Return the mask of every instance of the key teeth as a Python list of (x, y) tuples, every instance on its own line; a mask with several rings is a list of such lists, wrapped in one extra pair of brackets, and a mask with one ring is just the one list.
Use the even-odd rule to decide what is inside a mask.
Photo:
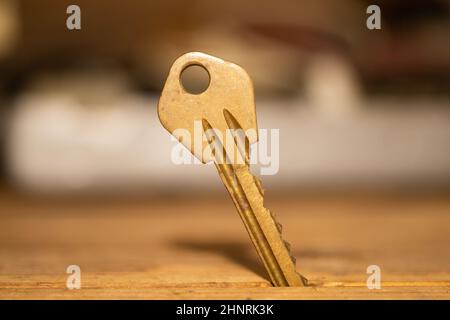
[(274, 222), (276, 223), (276, 227), (279, 233), (282, 234), (282, 225), (278, 222)]
[(264, 190), (262, 186), (262, 182), (260, 178), (253, 175), (253, 180), (254, 178), (255, 184), (256, 184), (261, 195), (262, 196), (264, 196)]
[(291, 249), (291, 247), (290, 243), (284, 240), (283, 241), (285, 246), (288, 251), (289, 253)]
[(269, 212), (271, 217), (274, 221), (277, 229), (281, 236), (282, 232), (282, 224), (277, 221), (275, 216), (273, 212), (271, 210), (267, 209)]
[(304, 286), (308, 286), (309, 285), (308, 281), (309, 280), (300, 274), (301, 273), (296, 272), (299, 277), (301, 280)]
[(296, 265), (296, 257), (292, 255), (291, 254), (291, 247), (290, 243), (284, 240), (283, 241), (285, 246), (287, 250), (294, 265)]
[(296, 257), (292, 255), (290, 255), (290, 257), (294, 265), (296, 265)]
[[(297, 260), (295, 256), (291, 255), (291, 244), (283, 239), (282, 240), (288, 252), (290, 258), (295, 268), (296, 265)], [(271, 210), (267, 209), (271, 217), (274, 221), (277, 229), (280, 235), (281, 238), (282, 236), (282, 224), (277, 221), (275, 215)], [(264, 198), (264, 190), (262, 186), (262, 182), (260, 178), (252, 174), (255, 183), (262, 197)], [(300, 273), (296, 272), (296, 273), (300, 279), (300, 280), (304, 286), (308, 286), (308, 280), (303, 276)]]

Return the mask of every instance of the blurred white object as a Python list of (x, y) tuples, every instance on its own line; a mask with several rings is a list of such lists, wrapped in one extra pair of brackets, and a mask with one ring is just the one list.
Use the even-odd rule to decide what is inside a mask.
[[(174, 165), (171, 160), (171, 151), (175, 143), (161, 125), (156, 112), (157, 97), (132, 94), (127, 88), (127, 83), (121, 76), (108, 74), (72, 75), (66, 79), (56, 78), (38, 81), (42, 84), (31, 89), (17, 101), (8, 138), (9, 169), (16, 182), (28, 189), (43, 192), (130, 190), (187, 192), (185, 190), (222, 190), (221, 183), (213, 166), (203, 165)], [(409, 101), (392, 99), (367, 103), (356, 112), (333, 118), (316, 111), (303, 102), (257, 101), (258, 128), (280, 128), (280, 170), (277, 175), (264, 177), (264, 185), (271, 190), (283, 190), (297, 186), (305, 187), (318, 186), (332, 187), (343, 186), (380, 186), (420, 184), (421, 187), (450, 181), (450, 117), (449, 102)]]
[(346, 116), (354, 112), (362, 107), (361, 98), (361, 91), (357, 77), (352, 64), (347, 61), (340, 55), (315, 55), (307, 66), (305, 77), (305, 93), (309, 104), (325, 116), (329, 116), (333, 117), (340, 116)]
[(99, 191), (136, 189), (149, 186), (154, 189), (172, 188), (165, 180), (184, 179), (195, 179), (196, 173), (172, 164), (170, 158), (171, 147), (170, 136), (160, 125), (156, 112), (156, 99), (144, 96), (136, 96), (128, 92), (126, 81), (118, 74), (71, 74), (65, 79), (39, 79), (39, 86), (35, 86), (19, 99), (14, 112), (9, 137), (8, 161), (10, 172), (18, 184), (27, 189), (44, 192), (57, 192), (95, 190)]

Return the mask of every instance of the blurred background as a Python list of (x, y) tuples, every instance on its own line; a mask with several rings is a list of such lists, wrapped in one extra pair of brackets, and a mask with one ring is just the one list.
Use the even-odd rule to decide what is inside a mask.
[[(57, 198), (63, 195), (167, 195), (211, 193), (223, 194), (224, 190), (213, 166), (174, 165), (170, 159), (174, 143), (160, 124), (156, 112), (157, 101), (170, 66), (177, 57), (188, 51), (202, 51), (239, 64), (247, 70), (254, 82), (259, 128), (280, 129), (280, 166), (278, 175), (262, 177), (264, 184), (271, 194), (288, 194), (358, 192), (411, 192), (448, 194), (450, 187), (450, 0), (334, 1), (330, 0), (312, 1), (286, 0), (282, 1), (200, 1), (39, 0), (0, 0), (0, 164), (0, 184), (4, 198), (11, 194), (44, 195)], [(368, 30), (366, 7), (375, 3), (381, 7), (381, 30)], [(68, 30), (66, 7), (76, 3), (81, 9), (81, 30)], [(193, 74), (189, 79), (194, 86), (203, 80)]]

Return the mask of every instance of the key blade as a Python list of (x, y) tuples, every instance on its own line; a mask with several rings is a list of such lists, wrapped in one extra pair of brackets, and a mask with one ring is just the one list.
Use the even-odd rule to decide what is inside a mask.
[[(190, 139), (184, 139), (180, 141), (203, 163), (213, 160), (207, 152), (202, 151), (209, 147), (207, 141), (202, 141), (201, 146), (195, 145), (196, 136), (203, 135), (202, 122), (205, 118), (212, 127), (222, 133), (221, 143), (227, 146), (227, 137), (225, 133), (229, 127), (224, 115), (224, 110), (230, 113), (238, 120), (241, 127), (244, 131), (251, 129), (255, 133), (248, 137), (250, 145), (258, 140), (256, 114), (253, 91), (253, 85), (249, 76), (244, 69), (237, 65), (200, 52), (192, 52), (183, 55), (176, 60), (170, 70), (158, 104), (158, 115), (163, 126), (171, 133), (177, 136), (177, 129), (183, 129), (190, 133)], [(210, 78), (209, 86), (205, 91), (199, 94), (191, 94), (184, 89), (180, 80), (181, 72), (191, 65), (199, 65), (206, 69)]]
[[(272, 282), (275, 286), (303, 286), (307, 285), (307, 280), (296, 272), (295, 263), (295, 258), (291, 255), (290, 246), (281, 236), (281, 224), (276, 221), (273, 215), (264, 205), (264, 197), (261, 182), (250, 171), (249, 164), (240, 164), (232, 163), (216, 157), (215, 164), (221, 178), (237, 209), (255, 248), (269, 275)], [(204, 120), (203, 124), (208, 140), (214, 139), (214, 131), (208, 121)], [(223, 156), (227, 157), (226, 152)]]
[(303, 286), (307, 285), (307, 280), (296, 272), (295, 263), (290, 251), (290, 245), (284, 241), (281, 234), (280, 225), (273, 217), (271, 213), (264, 205), (264, 199), (261, 193), (254, 177), (251, 173), (247, 165), (216, 164), (219, 173), (244, 223), (252, 241), (265, 267), (268, 272), (272, 282), (276, 286)]

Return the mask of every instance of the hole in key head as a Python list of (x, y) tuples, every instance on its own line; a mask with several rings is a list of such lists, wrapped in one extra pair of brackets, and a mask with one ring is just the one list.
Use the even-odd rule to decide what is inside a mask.
[(185, 91), (191, 94), (199, 94), (207, 90), (209, 86), (210, 82), (210, 77), (209, 73), (206, 68), (198, 64), (191, 64), (183, 69), (180, 75), (180, 82)]

